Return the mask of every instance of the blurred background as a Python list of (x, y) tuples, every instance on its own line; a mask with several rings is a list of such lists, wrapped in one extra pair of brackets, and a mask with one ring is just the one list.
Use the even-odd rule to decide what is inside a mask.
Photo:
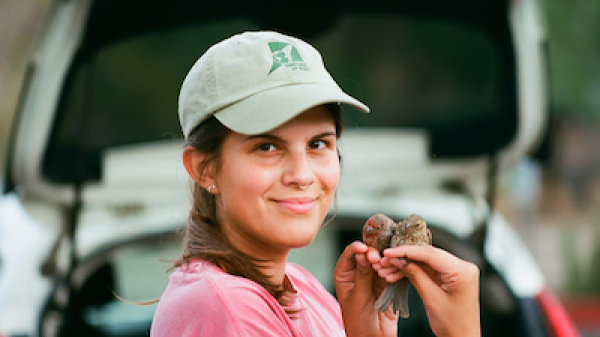
[[(565, 303), (570, 313), (583, 330), (600, 331), (600, 1), (572, 0), (568, 1), (542, 1), (545, 11), (549, 41), (552, 106), (551, 136), (548, 159), (543, 162), (527, 159), (521, 162), (510, 172), (503, 176), (497, 205), (525, 240), (545, 275), (549, 284)], [(27, 60), (31, 55), (33, 42), (39, 32), (50, 1), (46, 0), (0, 0), (0, 159), (0, 172), (2, 174), (9, 132)]]

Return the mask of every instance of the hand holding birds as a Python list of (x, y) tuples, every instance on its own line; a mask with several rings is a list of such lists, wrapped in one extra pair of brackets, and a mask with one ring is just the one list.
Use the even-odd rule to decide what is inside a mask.
[[(334, 281), (345, 327), (348, 336), (397, 336), (398, 316), (394, 311), (393, 304), (380, 305), (380, 310), (373, 304), (384, 297), (385, 288), (402, 279), (408, 279), (423, 302), (430, 326), (436, 336), (444, 336), (481, 337), (479, 305), (479, 269), (475, 264), (461, 259), (449, 252), (431, 245), (431, 234), (424, 230), (405, 230), (409, 228), (422, 228), (427, 226), (416, 218), (409, 217), (407, 222), (402, 221), (397, 223), (382, 214), (377, 214), (368, 220), (363, 227), (362, 242), (355, 241), (345, 248), (339, 259), (334, 272)], [(402, 305), (397, 304), (397, 311), (401, 310)]]
[[(418, 215), (414, 214), (402, 221), (397, 223), (385, 215), (378, 213), (368, 219), (363, 228), (362, 238), (364, 243), (377, 249), (381, 253), (385, 248), (396, 247), (402, 245), (432, 245), (432, 236), (425, 221)], [(408, 279), (404, 278), (387, 286), (374, 305), (379, 311), (386, 312), (391, 305), (394, 313), (399, 313), (400, 317), (406, 318), (409, 317), (408, 299), (408, 291), (409, 283)]]

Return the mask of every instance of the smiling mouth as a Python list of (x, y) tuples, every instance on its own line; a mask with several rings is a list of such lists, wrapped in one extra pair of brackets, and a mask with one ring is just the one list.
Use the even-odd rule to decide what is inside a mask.
[(314, 207), (315, 203), (315, 199), (309, 198), (303, 198), (299, 199), (287, 199), (277, 200), (277, 204), (287, 210), (297, 214), (305, 214), (310, 212)]

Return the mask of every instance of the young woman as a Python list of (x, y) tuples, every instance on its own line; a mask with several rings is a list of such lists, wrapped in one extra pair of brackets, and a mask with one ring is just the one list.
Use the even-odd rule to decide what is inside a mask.
[(289, 251), (310, 244), (317, 234), (334, 199), (340, 172), (340, 163), (337, 141), (341, 133), (341, 103), (368, 112), (368, 107), (343, 92), (327, 72), (318, 51), (301, 40), (273, 32), (247, 32), (227, 39), (211, 47), (193, 66), (182, 85), (179, 101), (179, 117), (187, 143), (183, 153), (183, 163), (193, 182), (193, 203), (189, 218), (183, 256), (178, 260), (156, 311), (151, 332), (155, 336), (397, 336), (397, 318), (392, 311), (381, 313), (374, 308), (374, 303), (386, 284), (407, 276), (424, 302), (432, 330), (439, 336), (480, 336), (478, 291), (479, 275), (478, 268), (442, 250), (432, 247), (399, 247), (386, 250), (382, 255), (357, 240), (344, 249), (333, 274), (338, 300), (331, 296), (315, 278), (299, 266), (287, 262)]

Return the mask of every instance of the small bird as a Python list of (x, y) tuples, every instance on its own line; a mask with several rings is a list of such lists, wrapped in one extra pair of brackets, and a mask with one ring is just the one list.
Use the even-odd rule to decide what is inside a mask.
[(362, 238), (363, 242), (369, 246), (376, 248), (381, 253), (384, 249), (389, 248), (393, 234), (394, 229), (397, 225), (392, 219), (381, 213), (377, 213), (369, 218), (363, 226)]
[[(363, 227), (363, 242), (368, 245), (375, 248), (380, 252), (389, 247), (394, 247), (402, 245), (432, 245), (432, 236), (431, 231), (427, 228), (427, 224), (421, 216), (414, 214), (399, 223), (395, 223), (392, 219), (380, 213), (369, 218)], [(392, 284), (388, 284), (374, 305), (379, 311), (386, 312), (391, 304), (395, 313), (399, 313), (400, 317), (405, 318), (409, 318), (408, 297), (408, 291), (409, 283), (408, 279), (404, 278)]]

